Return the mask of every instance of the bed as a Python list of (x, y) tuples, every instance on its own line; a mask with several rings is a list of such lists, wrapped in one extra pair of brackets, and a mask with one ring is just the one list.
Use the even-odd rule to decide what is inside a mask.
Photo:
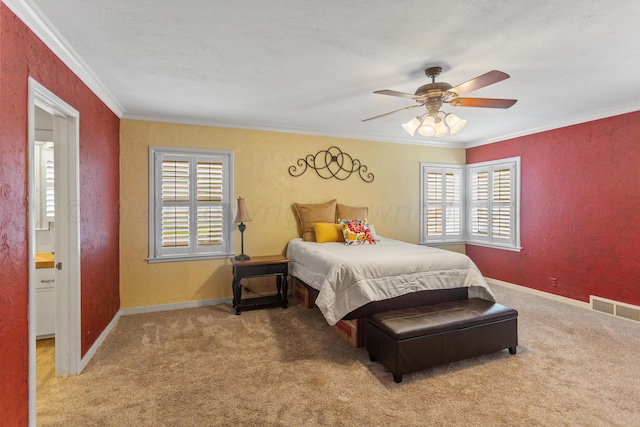
[(288, 273), (319, 292), (314, 303), (321, 311), (329, 325), (334, 325), (342, 319), (355, 319), (381, 311), (466, 298), (480, 298), (491, 301), (495, 299), (484, 278), (470, 258), (463, 254), (376, 236), (375, 244), (347, 245), (343, 242), (329, 242), (306, 241), (302, 238), (291, 239), (287, 248), (287, 258), (291, 261)]

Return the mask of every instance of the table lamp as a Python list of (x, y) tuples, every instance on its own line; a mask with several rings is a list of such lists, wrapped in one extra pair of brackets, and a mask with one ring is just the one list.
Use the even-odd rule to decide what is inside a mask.
[(243, 234), (246, 227), (245, 222), (251, 221), (251, 217), (249, 215), (245, 204), (245, 200), (240, 196), (237, 200), (236, 213), (233, 222), (235, 223), (239, 223), (238, 228), (241, 233), (241, 254), (234, 257), (239, 261), (243, 261), (250, 260), (250, 257), (244, 253), (244, 245)]

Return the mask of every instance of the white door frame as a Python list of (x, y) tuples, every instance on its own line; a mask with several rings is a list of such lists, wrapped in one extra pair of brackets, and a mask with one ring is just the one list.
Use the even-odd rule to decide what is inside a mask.
[(35, 360), (35, 343), (36, 339), (35, 320), (36, 287), (35, 282), (36, 226), (35, 183), (35, 109), (36, 105), (53, 115), (54, 121), (55, 212), (55, 263), (62, 263), (62, 269), (55, 269), (56, 307), (55, 346), (56, 375), (70, 375), (79, 374), (81, 365), (80, 298), (80, 210), (79, 183), (79, 112), (35, 80), (29, 76), (28, 85), (28, 237), (29, 259), (28, 267), (29, 281), (29, 415), (30, 425), (35, 425), (36, 395)]

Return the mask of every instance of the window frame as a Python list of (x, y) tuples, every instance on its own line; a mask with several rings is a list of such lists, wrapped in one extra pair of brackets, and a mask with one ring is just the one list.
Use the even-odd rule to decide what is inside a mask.
[[(515, 251), (521, 251), (520, 240), (520, 205), (521, 171), (520, 156), (502, 159), (463, 165), (432, 163), (420, 163), (420, 244), (437, 246), (439, 245), (468, 244)], [(472, 210), (479, 205), (472, 200), (474, 172), (485, 171), (489, 172), (488, 200), (491, 201), (493, 197), (493, 171), (509, 169), (510, 173), (510, 183), (509, 192), (511, 200), (509, 201), (510, 217), (509, 229), (513, 231), (508, 239), (495, 236), (491, 233), (486, 236), (472, 235), (473, 223), (473, 217)], [(427, 205), (428, 195), (426, 194), (425, 181), (429, 172), (439, 172), (444, 174), (453, 171), (461, 171), (461, 205), (460, 226), (461, 234), (459, 238), (448, 238), (444, 235), (437, 237), (427, 237)], [(491, 213), (493, 206), (490, 201), (487, 205), (487, 223), (488, 231), (493, 228)], [(445, 213), (446, 202), (443, 198), (442, 207)]]
[[(465, 243), (466, 230), (465, 229), (466, 224), (464, 217), (466, 213), (465, 200), (465, 165), (453, 165), (430, 163), (421, 163), (420, 200), (420, 243), (432, 245), (447, 244), (445, 245)], [(427, 232), (428, 224), (428, 207), (438, 205), (438, 203), (429, 202), (429, 189), (427, 184), (426, 186), (427, 176), (431, 173), (439, 173), (445, 175), (452, 172), (457, 179), (460, 193), (458, 203), (453, 203), (447, 202), (444, 196), (440, 202), (443, 219), (442, 232), (439, 236), (429, 236)], [(447, 207), (457, 206), (459, 214), (456, 223), (459, 233), (452, 235), (446, 235), (446, 229), (448, 220), (447, 215)], [(446, 178), (441, 181), (442, 187), (442, 194), (446, 194)]]
[[(466, 201), (467, 215), (467, 244), (490, 247), (509, 250), (520, 251), (520, 188), (521, 184), (520, 167), (520, 157), (507, 158), (471, 164), (466, 164), (467, 174)], [(509, 238), (503, 238), (493, 234), (493, 208), (498, 202), (494, 201), (494, 172), (501, 170), (510, 170), (510, 199), (508, 203), (510, 210), (510, 223), (509, 227), (512, 232)], [(472, 212), (473, 208), (481, 204), (473, 199), (473, 181), (475, 172), (488, 172), (488, 198), (486, 203), (487, 213), (487, 236), (474, 235), (472, 223), (474, 217)]]
[[(233, 197), (234, 191), (233, 182), (234, 151), (170, 147), (149, 146), (149, 205), (148, 209), (149, 241), (149, 251), (147, 261), (151, 263), (219, 259), (228, 258), (234, 255)], [(162, 208), (170, 204), (162, 201), (162, 161), (171, 160), (185, 160), (189, 162), (189, 199), (188, 203), (190, 215), (190, 245), (180, 248), (162, 248)], [(199, 202), (197, 198), (197, 162), (222, 162), (222, 202)], [(222, 211), (222, 245), (209, 247), (197, 244), (198, 238), (198, 229), (192, 225), (196, 225), (198, 206), (220, 206)]]

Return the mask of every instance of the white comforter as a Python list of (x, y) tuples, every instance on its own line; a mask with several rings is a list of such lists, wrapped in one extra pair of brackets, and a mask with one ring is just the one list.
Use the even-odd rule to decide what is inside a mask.
[(319, 291), (316, 303), (329, 324), (333, 325), (348, 313), (370, 302), (382, 300), (422, 290), (441, 289), (464, 287), (468, 288), (469, 296), (495, 301), (493, 295), (481, 273), (471, 259), (465, 255), (449, 251), (380, 237), (376, 245), (347, 246), (339, 242), (326, 243), (306, 242), (299, 238), (291, 239), (287, 249), (287, 256), (291, 261), (289, 273)]

